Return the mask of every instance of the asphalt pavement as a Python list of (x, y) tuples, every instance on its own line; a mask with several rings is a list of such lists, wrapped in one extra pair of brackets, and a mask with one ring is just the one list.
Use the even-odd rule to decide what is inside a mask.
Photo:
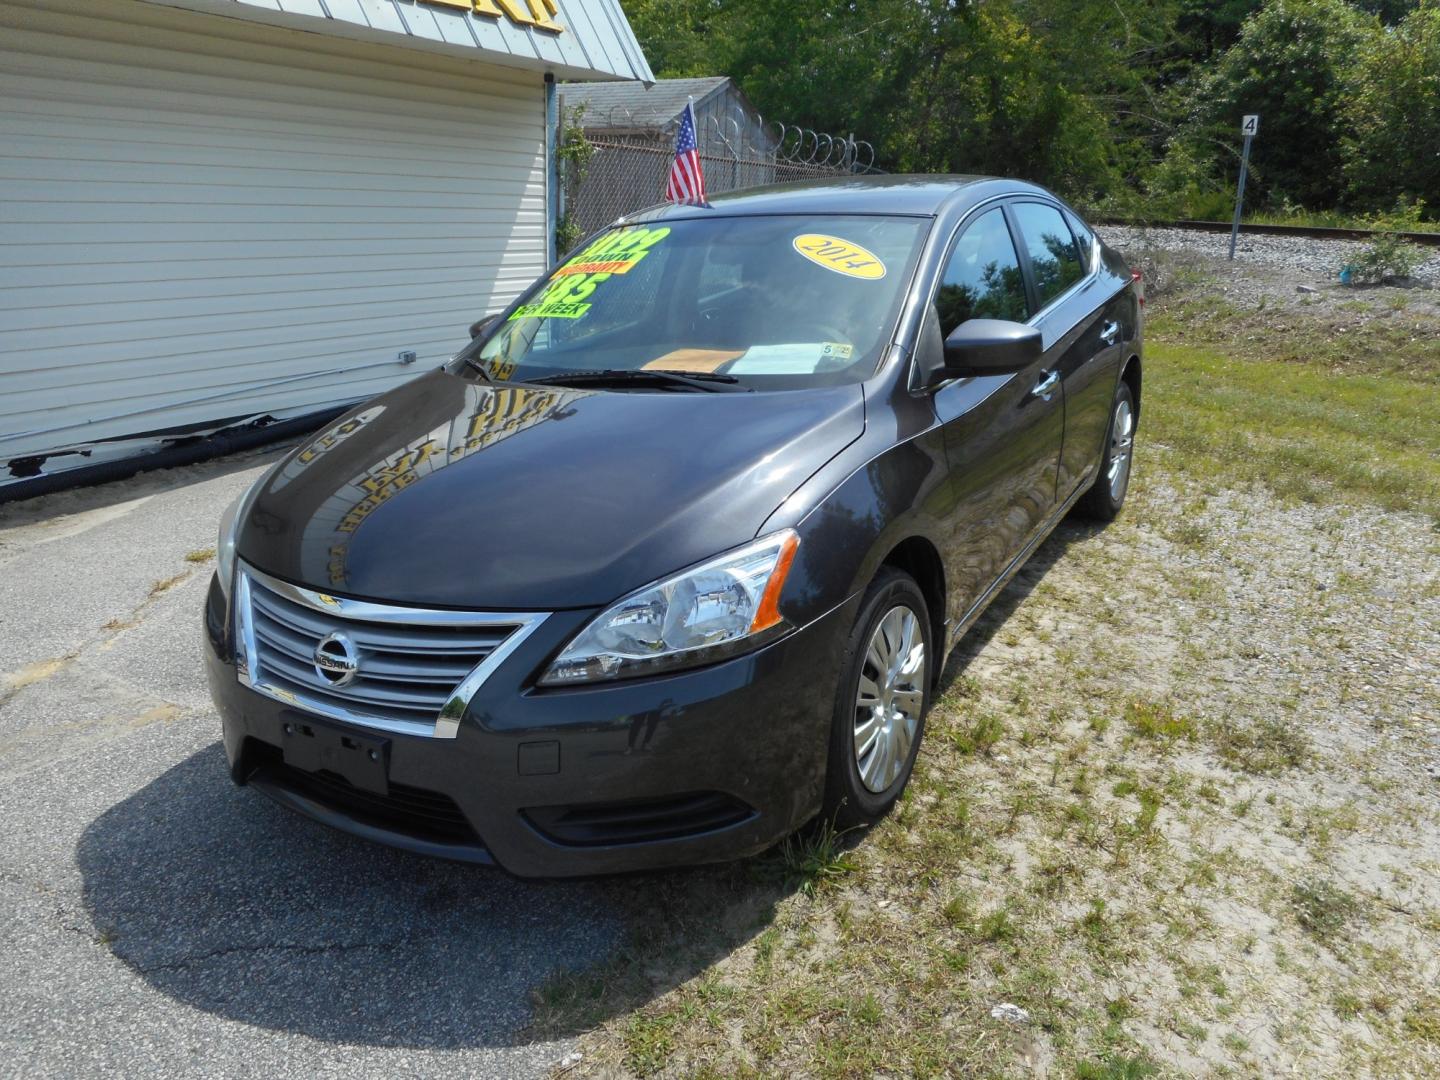
[(211, 573), (217, 521), (223, 510), (275, 456), (247, 455), (0, 507), (0, 998), (0, 1076), (530, 1076), (547, 1074), (570, 1050), (569, 1043), (528, 1037), (530, 992), (559, 970), (597, 964), (621, 944), (625, 927), (614, 889), (595, 883), (525, 883), (493, 870), (422, 859), (350, 839), (289, 814), (230, 781), (200, 662), (201, 606)]

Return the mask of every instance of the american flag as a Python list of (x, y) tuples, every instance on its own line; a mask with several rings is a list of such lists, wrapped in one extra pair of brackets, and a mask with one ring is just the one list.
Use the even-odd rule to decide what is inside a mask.
[(707, 206), (703, 173), (698, 151), (693, 104), (688, 102), (680, 117), (675, 153), (665, 188), (665, 199), (670, 202)]

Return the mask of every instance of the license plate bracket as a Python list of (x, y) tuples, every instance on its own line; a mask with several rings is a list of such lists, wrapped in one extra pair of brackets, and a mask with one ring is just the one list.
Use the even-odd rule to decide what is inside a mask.
[(285, 719), (281, 725), (283, 759), (288, 766), (309, 772), (327, 771), (339, 775), (359, 789), (388, 797), (388, 773), (390, 742), (388, 738), (367, 736), (330, 726), (308, 718)]

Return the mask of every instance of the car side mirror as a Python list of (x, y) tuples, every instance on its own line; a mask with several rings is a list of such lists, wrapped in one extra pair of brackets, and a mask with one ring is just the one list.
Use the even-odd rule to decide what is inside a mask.
[(473, 323), (470, 327), (470, 336), (472, 340), (476, 339), (486, 332), (499, 316), (496, 314), (492, 314), (481, 319)]
[(1042, 336), (1038, 328), (1011, 321), (991, 319), (969, 319), (955, 328), (944, 341), (945, 374), (954, 376), (1015, 373), (1039, 361), (1043, 353)]

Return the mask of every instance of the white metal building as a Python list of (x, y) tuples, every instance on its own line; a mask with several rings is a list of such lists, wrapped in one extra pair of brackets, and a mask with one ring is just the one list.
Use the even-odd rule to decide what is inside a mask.
[(6, 485), (163, 446), (176, 435), (307, 414), (369, 397), (442, 362), (463, 343), (470, 322), (503, 306), (548, 264), (553, 233), (550, 140), (553, 79), (653, 78), (616, 0), (0, 0), (0, 494)]

